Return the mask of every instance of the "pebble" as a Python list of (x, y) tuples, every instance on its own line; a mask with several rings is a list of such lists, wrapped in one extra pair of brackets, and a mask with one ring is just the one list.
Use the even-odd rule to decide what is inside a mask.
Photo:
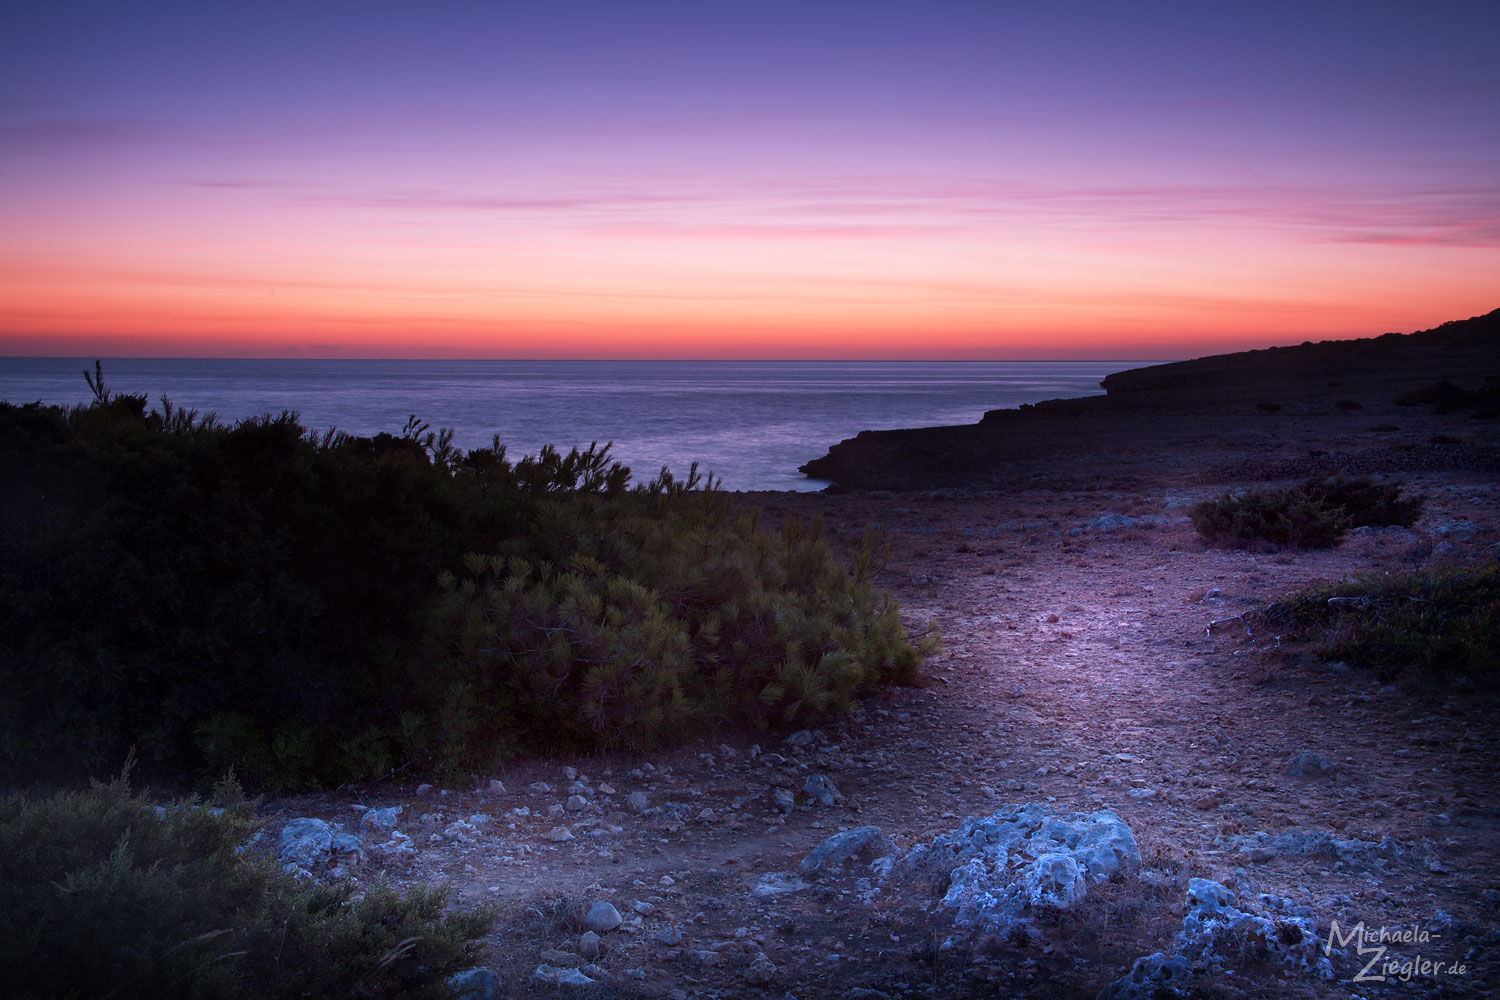
[(565, 826), (556, 826), (547, 834), (547, 838), (554, 842), (565, 842), (575, 839), (571, 831)]
[(602, 940), (597, 932), (589, 930), (579, 936), (578, 951), (580, 955), (589, 958), (597, 957), (602, 949)]
[(587, 799), (578, 794), (572, 794), (567, 800), (565, 807), (566, 811), (577, 812), (584, 810), (588, 804)]

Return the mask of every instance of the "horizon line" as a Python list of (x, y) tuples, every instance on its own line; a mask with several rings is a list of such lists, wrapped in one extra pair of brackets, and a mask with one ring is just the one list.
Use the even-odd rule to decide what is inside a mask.
[(253, 356), (231, 355), (0, 355), (0, 361), (21, 360), (65, 360), (194, 361), (344, 361), (357, 362), (424, 361), (449, 363), (472, 362), (539, 363), (635, 363), (639, 364), (688, 363), (776, 364), (785, 363), (820, 364), (840, 363), (879, 364), (899, 363), (903, 364), (1000, 363), (1028, 364), (1071, 363), (1110, 363), (1133, 362), (1168, 363), (1184, 359), (1118, 358), (898, 358), (616, 358), (448, 357), (421, 357), (405, 356), (373, 357), (281, 355)]

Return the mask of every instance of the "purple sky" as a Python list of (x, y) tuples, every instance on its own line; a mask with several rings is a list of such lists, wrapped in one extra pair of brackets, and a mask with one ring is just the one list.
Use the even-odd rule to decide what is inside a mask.
[(1500, 4), (836, 4), (74, 3), (6, 4), (0, 16), (0, 353), (55, 353), (58, 346), (118, 353), (347, 353), (515, 356), (1143, 356), (1426, 326), (1500, 306)]

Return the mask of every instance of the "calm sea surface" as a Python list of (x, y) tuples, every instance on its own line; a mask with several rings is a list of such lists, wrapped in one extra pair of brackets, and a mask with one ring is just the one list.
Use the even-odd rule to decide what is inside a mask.
[[(695, 460), (733, 490), (814, 490), (827, 484), (801, 476), (796, 467), (861, 430), (974, 423), (989, 409), (1099, 392), (1104, 375), (1150, 362), (673, 362), (106, 359), (105, 380), (113, 391), (168, 396), (175, 406), (215, 412), (225, 421), (293, 409), (313, 429), (335, 427), (354, 434), (398, 433), (411, 413), (435, 427), (452, 427), (458, 446), (486, 446), (496, 434), (515, 458), (551, 443), (561, 447), (613, 441), (612, 455), (632, 468), (636, 480), (651, 478), (664, 464), (681, 476)], [(91, 398), (82, 373), (85, 359), (0, 358), (0, 401), (73, 404)]]

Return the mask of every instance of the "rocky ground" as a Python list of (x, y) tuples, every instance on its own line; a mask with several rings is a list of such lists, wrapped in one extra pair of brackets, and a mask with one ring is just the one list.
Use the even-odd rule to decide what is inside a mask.
[[(1500, 500), (1492, 476), (1436, 468), (1406, 476), (1430, 501), (1415, 529), (1360, 530), (1334, 551), (1258, 553), (1205, 549), (1184, 517), (1185, 507), (1223, 485), (746, 496), (773, 517), (822, 515), (835, 546), (852, 545), (868, 525), (883, 525), (894, 546), (881, 582), (896, 594), (912, 631), (936, 621), (944, 638), (921, 687), (895, 690), (818, 729), (784, 736), (733, 733), (651, 756), (524, 760), (451, 789), (393, 782), (270, 803), (272, 835), (304, 816), (329, 824), (288, 848), (314, 876), (451, 884), (454, 905), (494, 905), (501, 915), (471, 993), (648, 997), (1147, 996), (1297, 997), (1488, 996), (1500, 989), (1500, 746), (1493, 698), (1464, 685), (1382, 684), (1356, 670), (1328, 664), (1238, 616), (1305, 585), (1357, 573), (1495, 556)], [(1370, 952), (1323, 946), (1333, 922), (1368, 928)], [(1405, 938), (1373, 950), (1378, 927)]]

